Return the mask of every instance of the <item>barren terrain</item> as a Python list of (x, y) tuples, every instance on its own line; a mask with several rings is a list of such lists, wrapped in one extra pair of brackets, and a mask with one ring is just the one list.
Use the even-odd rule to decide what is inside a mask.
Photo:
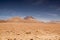
[(30, 22), (8, 22), (4, 23), (6, 22), (0, 23), (0, 40), (60, 40), (60, 23), (50, 23), (36, 22), (32, 22), (28, 21)]

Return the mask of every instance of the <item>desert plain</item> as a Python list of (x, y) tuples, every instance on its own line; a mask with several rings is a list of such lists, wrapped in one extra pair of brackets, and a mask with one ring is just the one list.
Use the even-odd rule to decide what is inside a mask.
[(46, 23), (38, 21), (31, 17), (27, 17), (23, 19), (22, 19), (18, 17), (13, 17), (15, 18), (11, 18), (7, 20), (1, 22), (0, 20), (0, 40), (60, 40), (60, 23), (56, 23), (50, 22)]

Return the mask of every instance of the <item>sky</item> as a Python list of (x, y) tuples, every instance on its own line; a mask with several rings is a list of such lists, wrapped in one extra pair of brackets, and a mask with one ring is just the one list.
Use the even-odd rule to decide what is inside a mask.
[(4, 19), (14, 16), (19, 16), (23, 17), (28, 16), (32, 16), (39, 20), (46, 21), (55, 20), (59, 20), (60, 22), (60, 0), (0, 0), (0, 19)]

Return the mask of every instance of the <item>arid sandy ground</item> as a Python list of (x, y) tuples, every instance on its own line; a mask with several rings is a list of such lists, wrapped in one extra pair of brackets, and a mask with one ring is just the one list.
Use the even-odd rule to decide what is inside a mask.
[(58, 24), (44, 23), (27, 23), (13, 22), (11, 23), (9, 22), (5, 23), (0, 23), (0, 40), (60, 40), (60, 24), (58, 22)]

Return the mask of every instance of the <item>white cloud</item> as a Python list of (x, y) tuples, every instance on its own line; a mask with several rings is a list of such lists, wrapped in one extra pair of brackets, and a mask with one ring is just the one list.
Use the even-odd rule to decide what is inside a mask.
[(49, 14), (47, 15), (57, 17), (59, 15), (57, 14)]
[(60, 7), (56, 9), (56, 11), (60, 11)]

